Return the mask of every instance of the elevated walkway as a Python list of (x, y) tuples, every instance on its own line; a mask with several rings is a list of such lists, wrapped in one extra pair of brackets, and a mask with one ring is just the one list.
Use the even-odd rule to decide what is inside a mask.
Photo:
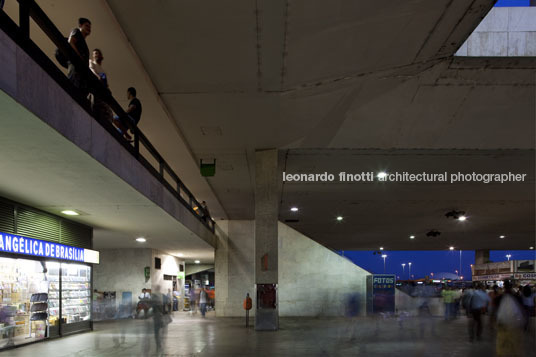
[[(143, 134), (135, 127), (136, 140), (132, 145), (124, 140), (111, 123), (96, 120), (80, 95), (54, 63), (25, 35), (24, 23), (19, 27), (4, 13), (0, 10), (0, 60), (2, 67), (0, 74), (0, 114), (2, 151), (0, 162), (4, 177), (10, 177), (0, 185), (0, 192), (7, 197), (57, 213), (61, 208), (75, 204), (83, 211), (80, 220), (97, 228), (128, 231), (132, 233), (145, 234), (155, 229), (163, 236), (170, 235), (176, 230), (184, 236), (194, 234), (204, 241), (206, 245), (193, 245), (191, 249), (204, 249), (208, 246), (214, 247), (214, 222), (198, 214), (200, 205), (195, 198)], [(40, 26), (48, 26), (45, 33), (54, 35), (55, 26), (37, 8), (30, 12)], [(124, 117), (125, 113), (113, 98), (106, 98), (115, 112)], [(161, 210), (180, 223), (181, 229), (162, 215)], [(159, 249), (171, 249), (172, 240), (170, 236), (164, 244)], [(108, 234), (107, 240), (114, 235)]]

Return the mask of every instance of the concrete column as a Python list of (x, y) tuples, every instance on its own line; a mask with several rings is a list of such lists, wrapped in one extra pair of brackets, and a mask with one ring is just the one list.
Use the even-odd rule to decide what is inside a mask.
[[(255, 282), (257, 289), (257, 296), (259, 291), (269, 289), (266, 285), (262, 288), (261, 284), (278, 284), (278, 203), (279, 199), (278, 170), (278, 154), (277, 149), (256, 151), (255, 165)], [(278, 303), (276, 298), (274, 308), (268, 308), (257, 301), (256, 307), (255, 330), (278, 330)], [(266, 299), (261, 300), (266, 304)]]
[(488, 262), (489, 262), (489, 260), (490, 254), (489, 249), (481, 249), (479, 250), (475, 250), (475, 264), (484, 264)]

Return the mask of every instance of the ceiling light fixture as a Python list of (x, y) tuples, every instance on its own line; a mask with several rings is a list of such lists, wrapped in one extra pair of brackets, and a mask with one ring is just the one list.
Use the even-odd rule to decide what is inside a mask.
[(336, 221), (342, 221), (343, 219), (343, 217), (342, 216), (338, 216), (336, 219), (338, 220)]
[(64, 210), (60, 212), (64, 214), (66, 215), (73, 216), (78, 216), (79, 214), (79, 213), (73, 210)]
[(184, 254), (182, 253), (178, 253), (177, 256), (180, 257), (184, 257)]
[(200, 264), (200, 261), (199, 260), (195, 260), (194, 263), (196, 264)]
[(135, 241), (142, 243), (146, 242), (146, 239), (143, 237), (139, 237), (135, 239), (137, 240)]
[(448, 218), (453, 218), (453, 219), (462, 221), (466, 220), (465, 212), (463, 211), (461, 211), (453, 210), (448, 212), (444, 215)]
[(409, 237), (410, 239), (414, 239), (416, 237), (414, 235), (410, 235)]
[(505, 237), (506, 236), (502, 235), (498, 237), (501, 239), (504, 239)]
[(378, 248), (382, 251), (385, 249), (382, 247)]
[(452, 245), (449, 249), (450, 251), (451, 249), (451, 251), (455, 249)]
[(291, 206), (290, 211), (295, 212), (297, 212), (299, 209), (296, 207), (292, 207)]
[(387, 173), (382, 171), (383, 172), (379, 172), (377, 175), (377, 178), (381, 180), (385, 179), (387, 177)]
[(532, 246), (528, 248), (531, 250), (533, 250), (535, 248)]
[(427, 235), (425, 236), (432, 237), (436, 237), (440, 235), (441, 233), (441, 232), (435, 229), (433, 229), (425, 234)]

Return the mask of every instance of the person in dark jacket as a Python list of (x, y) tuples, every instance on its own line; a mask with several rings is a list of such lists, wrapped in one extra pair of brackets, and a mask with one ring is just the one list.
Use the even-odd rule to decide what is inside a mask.
[[(86, 38), (91, 34), (91, 22), (86, 18), (79, 18), (78, 23), (79, 27), (72, 30), (68, 39), (68, 42), (81, 59), (84, 64), (88, 67), (90, 56), (89, 49), (86, 42)], [(69, 61), (68, 66), (68, 76), (69, 80), (87, 96), (88, 92), (88, 87), (86, 75), (85, 73), (81, 73), (76, 69), (74, 64)]]

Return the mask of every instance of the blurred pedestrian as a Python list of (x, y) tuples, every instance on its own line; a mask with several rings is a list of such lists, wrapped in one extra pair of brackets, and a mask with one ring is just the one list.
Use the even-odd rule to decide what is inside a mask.
[(163, 309), (163, 302), (162, 295), (160, 292), (160, 287), (156, 284), (155, 291), (151, 293), (150, 306), (152, 307), (153, 315), (153, 329), (156, 347), (156, 354), (159, 355), (162, 351), (162, 337), (161, 333), (164, 326)]
[[(68, 42), (86, 66), (89, 62), (89, 49), (86, 42), (86, 38), (91, 34), (91, 23), (89, 19), (85, 18), (79, 18), (78, 23), (79, 27), (72, 30), (68, 39)], [(74, 64), (70, 61), (68, 63), (68, 77), (74, 86), (78, 88), (82, 91), (83, 95), (87, 97), (88, 93), (88, 87), (86, 73), (82, 73), (76, 69)]]
[(199, 296), (200, 309), (202, 317), (205, 318), (207, 301), (208, 299), (207, 293), (204, 286), (203, 288), (202, 286)]
[(443, 297), (444, 307), (445, 305), (444, 317), (445, 321), (452, 319), (454, 311), (454, 293), (452, 289), (447, 285), (445, 283), (444, 287), (441, 292), (441, 296)]
[(497, 356), (523, 356), (522, 349), (523, 346), (522, 333), (525, 323), (525, 315), (522, 307), (517, 297), (513, 295), (512, 286), (510, 281), (504, 281), (504, 291), (503, 295), (499, 297), (497, 313), (497, 327), (496, 350)]
[(479, 284), (475, 289), (472, 295), (470, 306), (471, 315), (472, 319), (469, 320), (468, 330), (469, 334), (469, 338), (470, 342), (474, 342), (475, 334), (477, 340), (481, 340), (482, 330), (483, 330), (482, 319), (482, 314), (487, 307), (490, 301), (490, 299), (484, 289), (485, 289), (484, 285)]
[(190, 287), (189, 297), (190, 311), (190, 315), (192, 314), (196, 314), (197, 310), (197, 298), (195, 290), (192, 285), (191, 289)]
[(500, 297), (499, 288), (497, 284), (493, 285), (492, 290), (487, 294), (490, 298), (490, 302), (488, 312), (490, 316), (490, 327), (492, 330), (495, 326), (498, 303)]
[(522, 291), (522, 295), (521, 297), (525, 313), (525, 325), (524, 327), (525, 331), (529, 331), (530, 319), (534, 315), (535, 311), (534, 312), (535, 306), (535, 299), (536, 295), (528, 284), (523, 287)]

